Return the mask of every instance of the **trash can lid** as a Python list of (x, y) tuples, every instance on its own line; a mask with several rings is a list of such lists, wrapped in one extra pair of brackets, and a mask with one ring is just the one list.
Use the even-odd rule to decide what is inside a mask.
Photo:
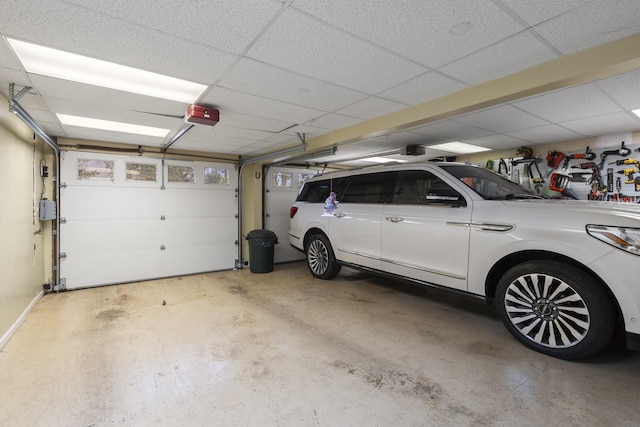
[(245, 240), (262, 239), (277, 239), (276, 235), (273, 231), (269, 230), (261, 229), (256, 229), (258, 230), (253, 230), (248, 233)]

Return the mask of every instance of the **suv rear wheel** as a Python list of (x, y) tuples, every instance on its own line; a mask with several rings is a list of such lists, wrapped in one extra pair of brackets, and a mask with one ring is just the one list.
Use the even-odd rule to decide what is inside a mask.
[(306, 255), (307, 265), (312, 275), (317, 278), (328, 280), (333, 278), (339, 273), (341, 266), (336, 260), (333, 250), (326, 236), (319, 234), (314, 234), (308, 238), (305, 251)]
[(601, 285), (585, 272), (573, 266), (561, 262), (544, 260), (527, 262), (514, 266), (500, 279), (496, 292), (496, 305), (499, 316), (511, 334), (526, 346), (539, 352), (559, 358), (569, 360), (585, 357), (597, 352), (611, 339), (615, 324), (615, 316), (609, 297)]

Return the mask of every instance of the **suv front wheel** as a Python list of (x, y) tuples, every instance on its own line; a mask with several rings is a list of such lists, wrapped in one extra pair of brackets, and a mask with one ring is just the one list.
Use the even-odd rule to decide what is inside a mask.
[(611, 339), (615, 324), (614, 312), (608, 295), (599, 283), (587, 273), (571, 265), (556, 261), (545, 260), (526, 262), (515, 266), (506, 272), (499, 282), (496, 291), (496, 307), (499, 315), (510, 333), (525, 345), (539, 352), (559, 358), (569, 360), (585, 357), (597, 352)]
[(327, 280), (334, 278), (339, 272), (342, 266), (336, 260), (333, 250), (326, 236), (319, 234), (314, 234), (308, 238), (305, 250), (307, 265), (312, 275), (317, 278)]

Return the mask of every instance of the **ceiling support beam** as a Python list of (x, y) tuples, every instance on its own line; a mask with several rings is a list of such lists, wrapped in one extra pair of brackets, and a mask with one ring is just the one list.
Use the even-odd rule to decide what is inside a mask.
[(478, 110), (514, 101), (555, 90), (579, 85), (640, 69), (640, 33), (603, 45), (577, 52), (501, 78), (464, 89), (458, 92), (348, 127), (332, 131), (308, 140), (308, 151), (312, 152), (326, 147), (364, 140), (370, 138), (408, 129)]

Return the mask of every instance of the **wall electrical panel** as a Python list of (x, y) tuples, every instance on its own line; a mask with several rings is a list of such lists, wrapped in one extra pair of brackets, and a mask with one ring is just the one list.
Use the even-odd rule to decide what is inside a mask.
[(56, 220), (56, 202), (46, 199), (40, 200), (39, 211), (39, 219), (44, 221), (51, 220)]

